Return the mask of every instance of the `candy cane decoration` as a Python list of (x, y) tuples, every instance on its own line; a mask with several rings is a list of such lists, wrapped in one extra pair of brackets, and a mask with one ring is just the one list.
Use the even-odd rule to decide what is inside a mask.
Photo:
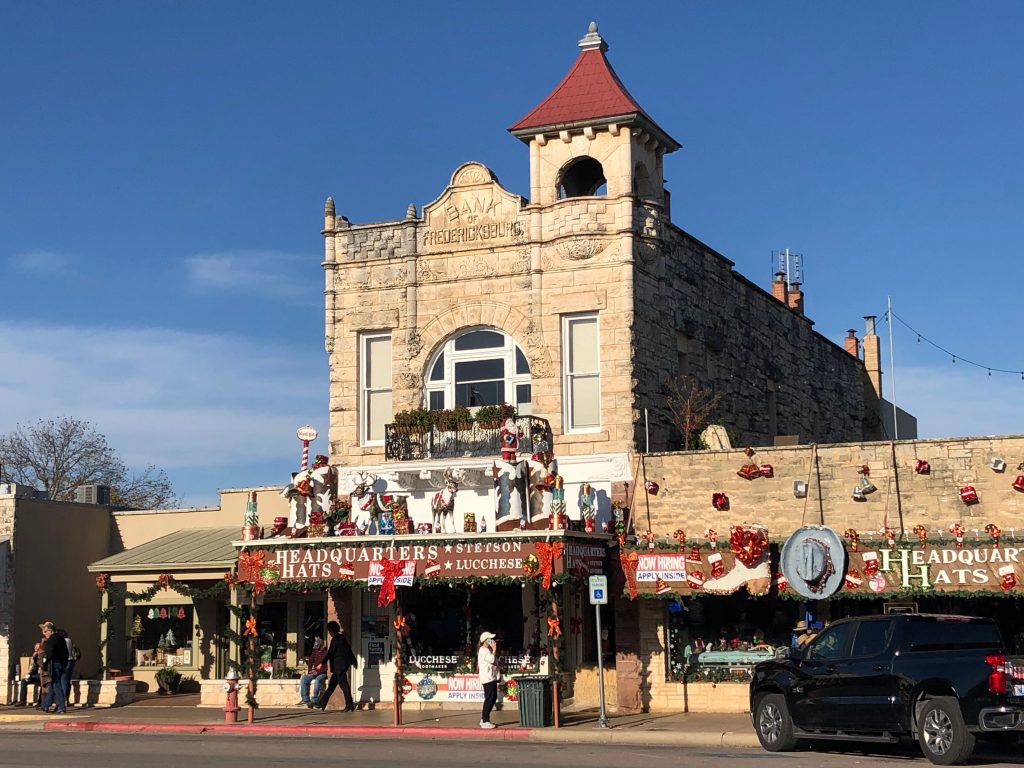
[(312, 427), (307, 425), (299, 428), (296, 432), (297, 437), (303, 444), (301, 461), (300, 472), (306, 471), (308, 467), (308, 463), (309, 443), (316, 439), (318, 432)]
[(948, 529), (950, 533), (954, 535), (956, 542), (956, 546), (958, 549), (963, 548), (964, 540), (964, 536), (966, 532), (966, 528), (961, 523), (957, 522), (950, 525)]
[(858, 552), (859, 542), (859, 534), (854, 528), (848, 528), (844, 533), (844, 537), (850, 541), (851, 551), (855, 553)]
[(924, 525), (918, 524), (913, 529), (913, 533), (917, 535), (922, 548), (927, 548), (927, 537), (928, 533), (927, 529)]
[(999, 546), (1001, 534), (1001, 530), (997, 525), (990, 523), (985, 526), (985, 531), (993, 538), (993, 548), (997, 548)]

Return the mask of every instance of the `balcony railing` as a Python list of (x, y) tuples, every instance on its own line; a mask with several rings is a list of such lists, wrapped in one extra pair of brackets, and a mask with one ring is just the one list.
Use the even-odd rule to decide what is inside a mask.
[[(413, 428), (387, 424), (385, 428), (385, 461), (400, 461), (487, 456), (500, 457), (501, 447), (500, 425), (484, 425), (474, 422), (455, 429), (442, 429), (437, 427)], [(549, 423), (546, 419), (531, 416), (520, 417), (515, 420), (520, 433), (519, 454), (531, 454), (539, 441), (547, 440), (547, 449), (551, 451), (552, 437)]]

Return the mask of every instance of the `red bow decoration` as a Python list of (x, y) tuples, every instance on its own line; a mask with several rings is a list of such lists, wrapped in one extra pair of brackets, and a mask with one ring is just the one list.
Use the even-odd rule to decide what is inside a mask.
[(101, 592), (106, 592), (109, 586), (110, 580), (109, 574), (105, 573), (100, 573), (95, 580), (97, 589)]
[(231, 571), (227, 571), (224, 575), (224, 579), (225, 583), (228, 587), (234, 586), (236, 582), (235, 575)]
[(636, 574), (638, 567), (639, 556), (635, 551), (625, 552), (620, 550), (620, 563), (627, 582), (628, 591), (630, 600), (635, 599), (638, 593), (637, 588)]
[(751, 528), (746, 528), (742, 526), (736, 526), (731, 529), (730, 536), (730, 548), (733, 554), (747, 567), (752, 567), (761, 560), (768, 547), (767, 535), (763, 529)]
[(395, 578), (403, 572), (406, 564), (406, 560), (396, 560), (392, 561), (387, 558), (381, 558), (382, 575), (383, 579), (377, 601), (378, 607), (385, 607), (395, 600), (396, 596), (395, 587)]
[(536, 542), (536, 547), (540, 562), (540, 572), (542, 576), (542, 586), (545, 590), (550, 588), (554, 566), (556, 561), (562, 557), (564, 546), (563, 542), (548, 543), (540, 542)]
[(243, 634), (247, 636), (257, 637), (257, 624), (255, 616), (251, 616), (246, 619), (245, 629)]
[(255, 582), (259, 577), (259, 572), (266, 566), (266, 550), (259, 549), (254, 551), (245, 551), (240, 554), (238, 560), (238, 582)]
[(167, 589), (174, 580), (172, 574), (159, 574), (158, 581), (162, 589)]
[(553, 638), (560, 638), (562, 634), (559, 618), (551, 616), (547, 618), (548, 631), (548, 635)]

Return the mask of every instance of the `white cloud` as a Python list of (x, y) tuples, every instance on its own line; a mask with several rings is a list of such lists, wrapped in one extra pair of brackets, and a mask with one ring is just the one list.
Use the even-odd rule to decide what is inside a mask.
[[(271, 483), (284, 480), (300, 454), (294, 430), (303, 423), (318, 425), (324, 444), (327, 430), (327, 366), (323, 354), (313, 342), (308, 351), (238, 337), (154, 329), (116, 329), (23, 325), (0, 322), (0, 434), (10, 431), (16, 424), (66, 415), (90, 421), (132, 467), (155, 465), (167, 470), (174, 485), (188, 498), (203, 489), (186, 487), (189, 473), (200, 472), (207, 484), (218, 468), (261, 464), (280, 467), (278, 474), (253, 481)], [(232, 485), (231, 477), (215, 481), (209, 491)]]
[(321, 268), (315, 255), (298, 255), (279, 252), (250, 251), (197, 254), (185, 260), (188, 280), (193, 289), (201, 291), (231, 291), (263, 296), (289, 302), (308, 299), (308, 278)]
[(16, 254), (10, 257), (9, 262), (12, 269), (25, 274), (50, 277), (66, 275), (71, 271), (73, 261), (70, 255), (55, 251), (35, 250)]

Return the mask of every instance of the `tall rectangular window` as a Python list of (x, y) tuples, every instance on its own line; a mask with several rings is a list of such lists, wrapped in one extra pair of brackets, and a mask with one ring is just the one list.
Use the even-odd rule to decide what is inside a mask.
[(360, 415), (361, 432), (360, 439), (363, 445), (383, 444), (384, 438), (384, 426), (392, 419), (392, 344), (390, 334), (384, 333), (365, 334), (361, 338), (360, 353), (360, 382), (361, 392)]
[(566, 431), (586, 431), (600, 428), (600, 385), (599, 328), (597, 314), (563, 316), (563, 355)]

